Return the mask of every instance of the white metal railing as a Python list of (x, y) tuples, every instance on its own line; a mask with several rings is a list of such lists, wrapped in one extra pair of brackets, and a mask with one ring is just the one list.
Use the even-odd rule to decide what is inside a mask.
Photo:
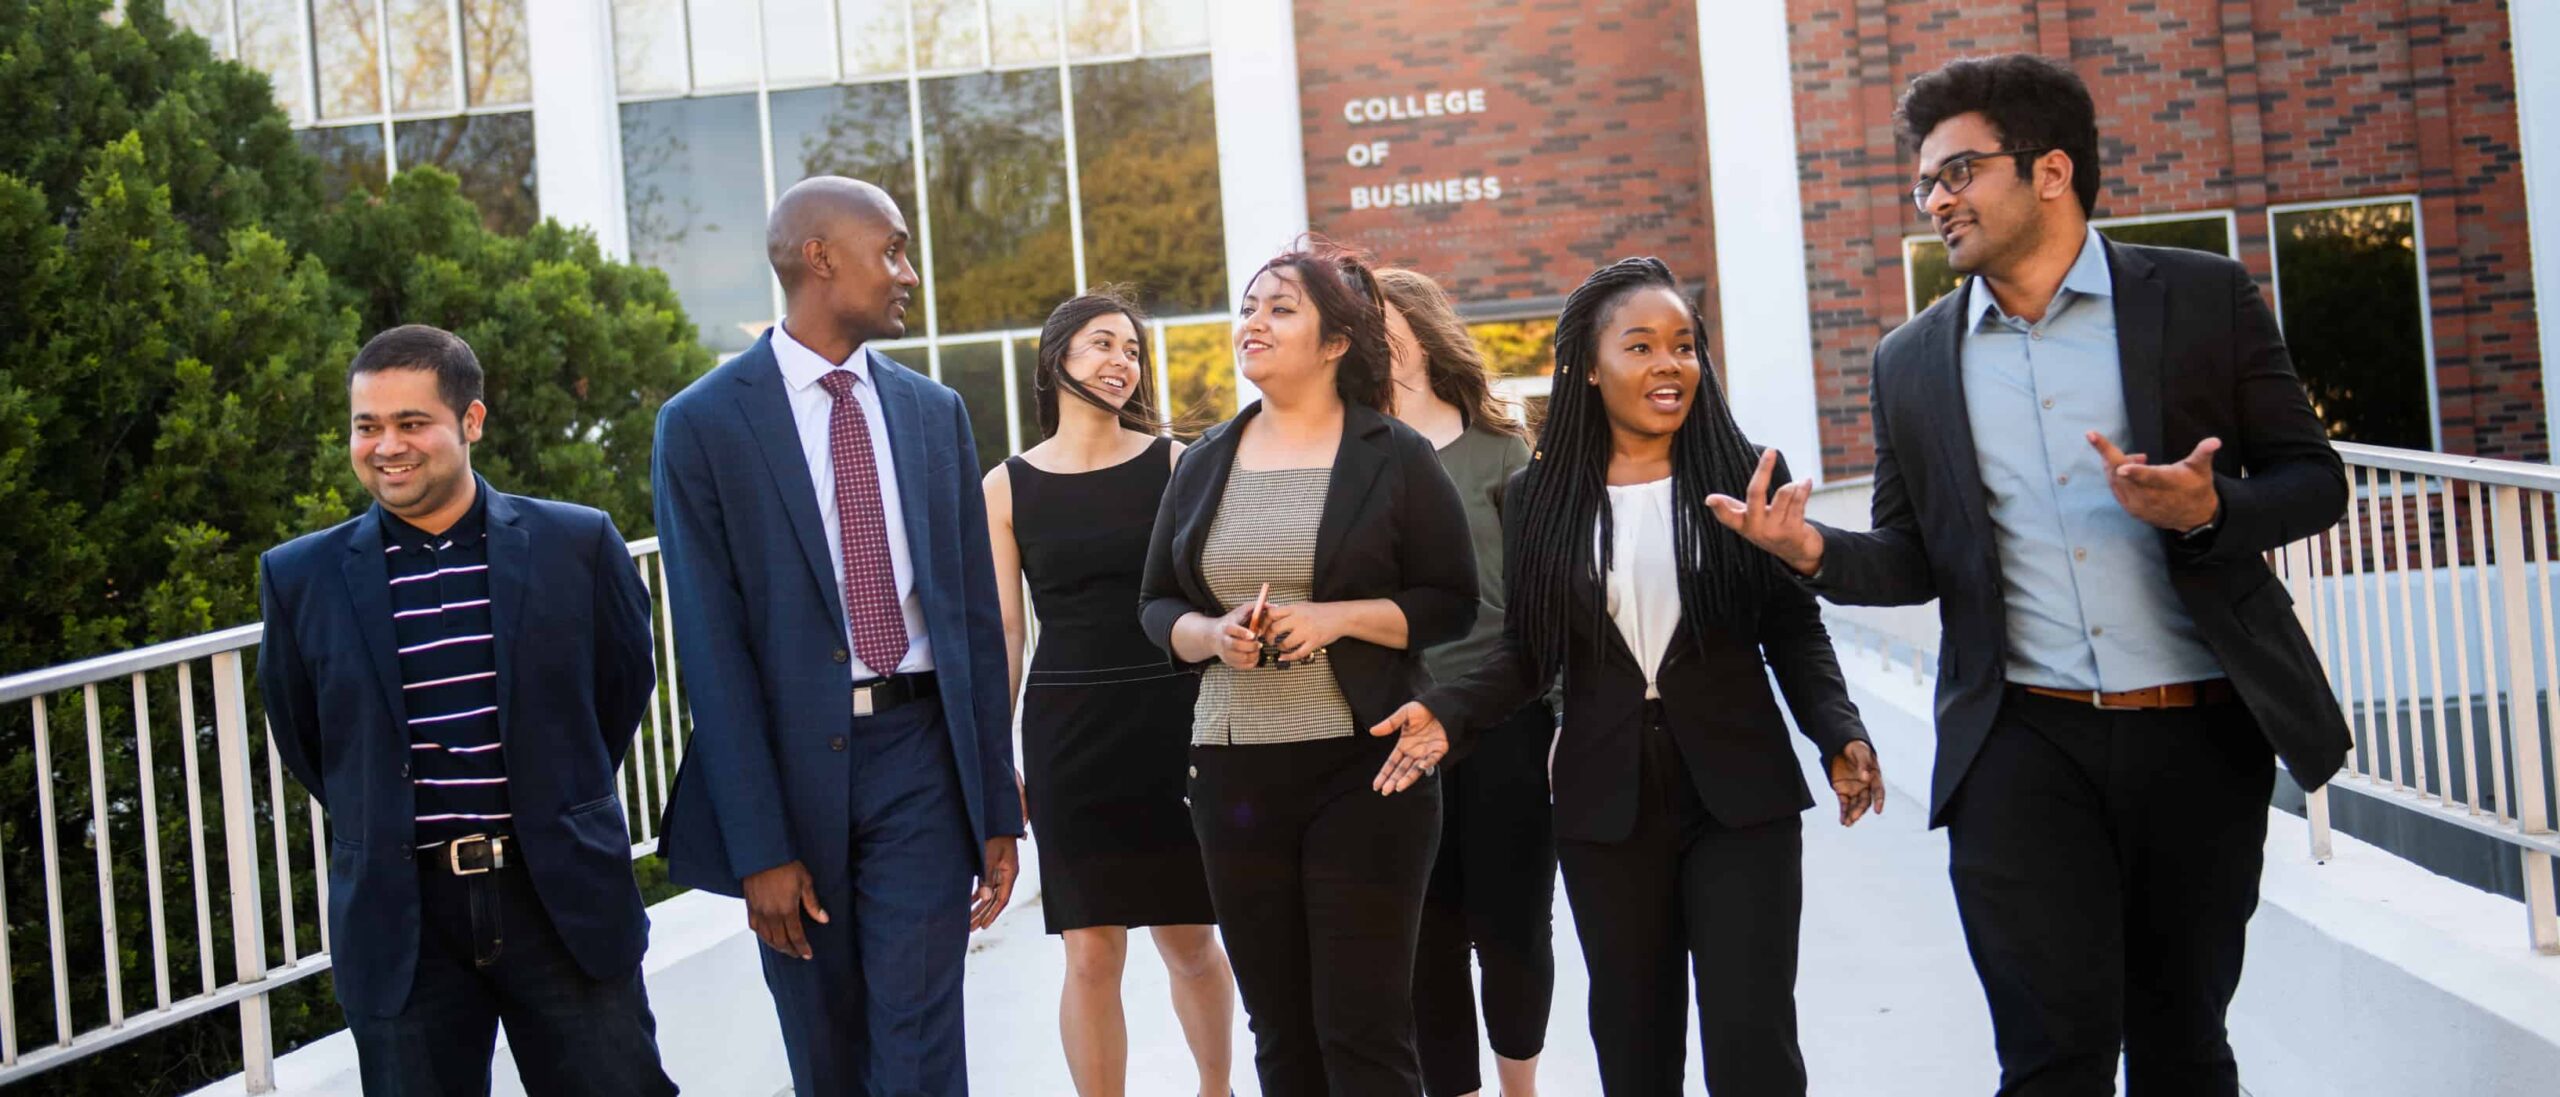
[[(328, 968), (326, 824), (319, 803), (285, 776), (244, 665), (261, 638), (262, 625), (250, 625), (0, 679), (0, 728), (30, 734), (45, 917), (41, 962), (14, 948), (12, 904), (27, 901), (7, 890), (6, 860), (28, 855), (22, 819), (12, 817), (0, 857), (0, 1081), (0, 1086), (224, 1007), (239, 1008), (245, 1079), (250, 1093), (273, 1090), (269, 994)], [(652, 537), (629, 545), (651, 599), (658, 687), (617, 780), (633, 831), (633, 857), (650, 853), (685, 737), (662, 564)], [(74, 692), (82, 716), (87, 812), (66, 817), (56, 810), (56, 780), (77, 784), (81, 770), (57, 773), (56, 732)], [(30, 1041), (16, 993), (39, 961), (51, 983), (49, 1035)], [(184, 860), (162, 846), (161, 810), (181, 803), (186, 816)], [(86, 883), (97, 888), (95, 917), (66, 918), (65, 889)], [(84, 881), (62, 856), (64, 840), (92, 846), (94, 866)], [(209, 741), (217, 776), (209, 818), (199, 759)], [(148, 945), (149, 973), (126, 970), (125, 957)], [(218, 858), (208, 859), (208, 825), (219, 824)], [(211, 709), (199, 708), (198, 678), (209, 678)], [(173, 868), (186, 881), (173, 897), (165, 887)], [(153, 714), (175, 710), (175, 721), (155, 729)], [(270, 842), (257, 840), (262, 801)], [(162, 745), (173, 739), (180, 762), (173, 767)], [(318, 940), (304, 940), (305, 915)]]

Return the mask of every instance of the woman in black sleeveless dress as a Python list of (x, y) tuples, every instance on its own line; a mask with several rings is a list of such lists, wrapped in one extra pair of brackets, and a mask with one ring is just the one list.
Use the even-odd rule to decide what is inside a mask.
[(984, 486), (1014, 681), (1021, 684), (1026, 620), (1021, 590), (1027, 580), (1039, 630), (1026, 687), (1019, 689), (1027, 806), (1047, 928), (1065, 939), (1068, 963), (1059, 1021), (1071, 1076), (1082, 1097), (1118, 1097), (1125, 1089), (1127, 1041), (1120, 991), (1129, 927), (1148, 926), (1172, 978), (1174, 1003), (1206, 1094), (1227, 1093), (1234, 993), (1184, 795), (1186, 755), (1198, 678), (1170, 667), (1139, 626), (1137, 591), (1153, 521), (1181, 446), (1157, 432), (1143, 316), (1127, 299), (1107, 289), (1073, 299), (1055, 310), (1043, 328), (1034, 383), (1045, 441), (989, 472)]

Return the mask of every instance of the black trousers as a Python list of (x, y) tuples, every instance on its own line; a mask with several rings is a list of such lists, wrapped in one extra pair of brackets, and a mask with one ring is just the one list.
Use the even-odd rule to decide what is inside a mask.
[(1255, 1039), (1255, 1067), (1265, 1097), (1412, 1097), (1421, 1090), (1412, 998), (1413, 963), (1422, 899), (1440, 825), (1441, 778), (1427, 776), (1404, 792), (1384, 797), (1369, 787), (1393, 743), (1365, 736), (1298, 743), (1192, 747), (1189, 798), (1214, 908)]
[(1706, 1086), (1715, 1097), (1804, 1097), (1807, 1079), (1798, 1040), (1794, 1000), (1802, 900), (1802, 816), (1734, 829), (1716, 822), (1703, 806), (1654, 705), (1648, 707), (1634, 832), (1622, 843), (1559, 841), (1561, 867), (1590, 976), (1589, 1018), (1604, 1092), (1612, 1097), (1677, 1097), (1683, 1089), (1689, 980), (1694, 969)]
[(2183, 710), (2109, 711), (2012, 689), (1949, 809), (1952, 883), (1970, 950), (1990, 1007), (2001, 1064), (2003, 1097), (2111, 1094), (2120, 1051), (2132, 1097), (2233, 1097), (2239, 1084), (2223, 1021), (2242, 971), (2246, 924), (2257, 903), (2273, 771), (2273, 754), (2243, 706), (2233, 703)]
[(1543, 1052), (1554, 988), (1553, 912), (1557, 859), (1545, 761), (1555, 730), (1553, 711), (1541, 699), (1483, 735), (1464, 761), (1443, 766), (1441, 838), (1425, 898), (1415, 964), (1416, 1025), (1426, 1095), (1452, 1097), (1481, 1090), (1475, 983), (1468, 964), (1471, 948), (1481, 972), (1485, 1039), (1498, 1056), (1521, 1061)]

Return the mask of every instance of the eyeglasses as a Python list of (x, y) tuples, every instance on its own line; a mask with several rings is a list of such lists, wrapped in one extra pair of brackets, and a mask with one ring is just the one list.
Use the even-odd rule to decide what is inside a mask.
[(1920, 176), (1909, 191), (1914, 204), (1922, 213), (1927, 213), (1931, 194), (1942, 184), (1949, 194), (1961, 193), (1974, 181), (1977, 163), (2017, 156), (2035, 156), (2057, 150), (2049, 147), (2013, 149), (1966, 153), (1951, 157), (1942, 162), (1936, 174)]

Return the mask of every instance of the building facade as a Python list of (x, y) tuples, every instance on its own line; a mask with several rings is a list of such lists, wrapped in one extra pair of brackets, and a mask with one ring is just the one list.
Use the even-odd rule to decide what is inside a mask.
[(543, 215), (592, 229), (607, 251), (665, 270), (712, 348), (739, 350), (778, 315), (760, 232), (773, 196), (807, 174), (850, 173), (889, 188), (918, 232), (923, 322), (891, 350), (968, 397), (986, 462), (1037, 441), (1028, 385), (1038, 323), (1054, 303), (1095, 284), (1129, 283), (1158, 315), (1159, 388), (1170, 407), (1225, 415), (1240, 398), (1227, 347), (1225, 312), (1260, 262), (1310, 229), (1443, 279), (1515, 394), (1543, 392), (1547, 319), (1583, 273), (1622, 254), (1658, 254), (1697, 289), (1732, 399), (1747, 429), (1839, 479), (1868, 471), (1867, 361), (1875, 340), (1954, 283), (1904, 188), (1915, 168), (1890, 127), (1893, 103), (1907, 80), (1953, 57), (2021, 49), (2069, 59), (2096, 93), (2106, 156), (2099, 226), (2116, 238), (2216, 250), (2242, 261), (2274, 302), (2316, 404), (2340, 439), (2539, 461), (2550, 454), (2545, 380), (2560, 338), (2536, 324), (2535, 268), (2560, 281), (2560, 12), (2494, 0), (2178, 0), (2096, 9), (2055, 0), (1434, 0), (1396, 5), (1290, 0), (168, 0), (222, 54), (261, 67), (341, 194), (423, 162), (454, 170), (493, 226), (518, 228)]

